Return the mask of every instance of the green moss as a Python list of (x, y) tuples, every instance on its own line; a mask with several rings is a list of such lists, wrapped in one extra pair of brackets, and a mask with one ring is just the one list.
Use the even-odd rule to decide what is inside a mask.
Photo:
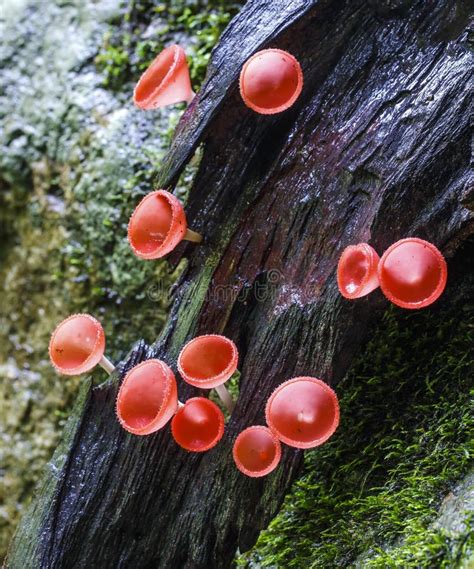
[(194, 88), (198, 88), (204, 78), (212, 49), (224, 29), (240, 7), (243, 1), (207, 0), (174, 0), (167, 2), (155, 0), (140, 0), (135, 2), (130, 2), (124, 12), (122, 25), (111, 27), (104, 36), (102, 48), (95, 60), (98, 69), (103, 73), (105, 85), (114, 90), (122, 89), (125, 83), (136, 80), (161, 50), (171, 43), (178, 41), (186, 47), (191, 77)]
[(434, 567), (455, 568), (474, 548), (468, 539), (473, 514), (461, 514), (464, 521), (454, 533), (441, 524), (434, 523), (442, 500), (459, 480), (472, 469), (473, 435), (472, 393), (473, 388), (472, 361), (473, 331), (465, 296), (449, 308), (439, 308), (414, 313), (393, 309), (386, 313), (372, 340), (342, 383), (337, 386), (342, 411), (340, 428), (328, 444), (305, 455), (305, 472), (286, 499), (282, 511), (262, 535), (253, 551), (239, 559), (239, 566), (300, 568), (305, 567), (423, 568)]

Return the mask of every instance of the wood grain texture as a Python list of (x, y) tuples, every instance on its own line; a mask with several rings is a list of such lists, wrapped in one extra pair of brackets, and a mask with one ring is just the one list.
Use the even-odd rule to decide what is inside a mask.
[[(249, 2), (223, 35), (213, 54), (205, 85), (183, 116), (159, 179), (160, 187), (173, 186), (198, 143), (204, 146), (203, 155), (186, 210), (190, 226), (205, 236), (203, 246), (183, 245), (171, 256), (174, 263), (183, 255), (190, 260), (176, 288), (170, 317), (164, 332), (152, 347), (139, 342), (120, 366), (120, 377), (135, 363), (149, 357), (161, 357), (175, 369), (177, 353), (187, 339), (199, 333), (225, 333), (240, 347), (240, 397), (221, 444), (204, 455), (187, 454), (172, 442), (169, 426), (153, 436), (137, 438), (122, 431), (115, 418), (116, 379), (92, 390), (86, 382), (63, 444), (58, 450), (31, 511), (25, 515), (11, 548), (7, 567), (196, 568), (229, 567), (237, 549), (247, 550), (277, 511), (301, 465), (303, 452), (285, 448), (280, 468), (263, 480), (245, 478), (233, 465), (231, 450), (236, 435), (249, 424), (263, 424), (265, 403), (272, 390), (289, 377), (304, 374), (317, 376), (336, 387), (363, 343), (369, 322), (380, 317), (387, 304), (379, 292), (352, 303), (338, 295), (335, 273), (338, 257), (346, 245), (368, 240), (380, 254), (394, 241), (409, 235), (429, 239), (450, 257), (473, 228), (469, 120), (472, 56), (468, 46), (468, 3), (442, 0), (436, 2), (362, 1), (281, 2), (256, 0)], [(276, 117), (258, 116), (243, 105), (237, 89), (240, 67), (250, 54), (269, 45), (289, 50), (301, 61), (305, 81), (302, 96), (292, 109)], [(179, 380), (179, 393), (182, 400), (198, 392)]]

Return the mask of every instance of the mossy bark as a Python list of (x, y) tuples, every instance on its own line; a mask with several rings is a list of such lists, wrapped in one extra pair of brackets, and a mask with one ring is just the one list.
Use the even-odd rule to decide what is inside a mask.
[(470, 238), (449, 262), (449, 286), (441, 298), (427, 310), (405, 310), (392, 306), (369, 331), (370, 340), (355, 358), (349, 372), (336, 387), (340, 396), (341, 420), (339, 428), (328, 444), (305, 453), (304, 472), (285, 499), (283, 507), (268, 529), (261, 533), (256, 546), (238, 558), (238, 567), (281, 567), (286, 569), (347, 567), (369, 569), (401, 568), (406, 569), (451, 569), (471, 566), (474, 559), (474, 537), (472, 525), (474, 510), (473, 464), (474, 438), (473, 390), (474, 386), (474, 327), (474, 273), (465, 272), (474, 262), (474, 239)]
[[(467, 30), (468, 3), (444, 0), (435, 3), (395, 1), (267, 1), (250, 1), (223, 34), (213, 54), (204, 86), (182, 118), (158, 182), (161, 187), (173, 186), (198, 144), (204, 143), (203, 158), (191, 191), (187, 210), (190, 226), (205, 236), (203, 246), (187, 245), (173, 256), (176, 263), (183, 253), (190, 259), (177, 287), (168, 323), (158, 342), (148, 347), (140, 341), (119, 367), (117, 376), (99, 387), (89, 387), (70, 422), (72, 434), (55, 458), (56, 469), (48, 469), (43, 487), (13, 539), (7, 567), (229, 567), (237, 548), (248, 550), (276, 512), (302, 464), (302, 452), (286, 448), (279, 468), (269, 477), (257, 481), (243, 476), (233, 466), (231, 447), (236, 434), (248, 425), (263, 422), (264, 403), (274, 388), (291, 375), (313, 374), (336, 386), (366, 337), (368, 326), (382, 316), (387, 304), (379, 292), (357, 302), (346, 302), (338, 293), (334, 275), (339, 254), (347, 244), (369, 240), (380, 253), (398, 239), (412, 234), (435, 242), (449, 259), (472, 230), (472, 189), (469, 185), (469, 51)], [(178, 350), (188, 337), (207, 332), (222, 332), (234, 339), (240, 348), (240, 395), (222, 443), (204, 455), (189, 455), (173, 444), (168, 427), (151, 437), (137, 438), (123, 432), (116, 421), (114, 407), (119, 378), (136, 362), (154, 355), (174, 366)], [(290, 111), (273, 117), (258, 116), (244, 106), (238, 94), (238, 75), (243, 62), (257, 49), (274, 45), (292, 52), (303, 65), (305, 81), (302, 97)], [(197, 391), (180, 382), (180, 399), (185, 399)]]

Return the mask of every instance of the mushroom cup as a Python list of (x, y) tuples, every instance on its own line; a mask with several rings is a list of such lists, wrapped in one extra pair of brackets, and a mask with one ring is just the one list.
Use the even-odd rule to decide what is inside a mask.
[(365, 243), (348, 246), (343, 252), (338, 263), (337, 274), (338, 287), (341, 295), (348, 299), (354, 299), (362, 297), (369, 294), (379, 286), (377, 271), (379, 261), (379, 257), (375, 250), (369, 245)]
[(211, 334), (197, 337), (187, 343), (181, 351), (178, 358), (178, 371), (185, 381), (189, 384), (202, 389), (215, 389), (229, 412), (233, 411), (235, 404), (224, 384), (236, 371), (238, 362), (238, 351), (236, 345), (228, 337)]
[(245, 104), (255, 112), (268, 115), (283, 112), (292, 106), (301, 94), (303, 83), (303, 74), (299, 63), (294, 56), (287, 52), (279, 49), (267, 49), (258, 52), (248, 59), (241, 71), (239, 85), (242, 98)]
[(208, 399), (203, 397), (196, 397), (188, 400), (183, 406), (178, 409), (171, 422), (171, 429), (174, 440), (183, 448), (191, 452), (204, 452), (209, 450), (218, 444), (222, 437), (224, 432), (224, 415), (217, 405)]
[(338, 400), (334, 391), (324, 382), (316, 378), (303, 376), (288, 380), (279, 386), (272, 394), (267, 402), (265, 413), (267, 424), (279, 440), (292, 447), (304, 449), (312, 448), (321, 445), (329, 439), (338, 427), (340, 414)]
[(237, 368), (238, 360), (238, 352), (234, 342), (224, 336), (211, 334), (197, 337), (187, 343), (179, 355), (178, 362), (178, 368), (179, 372), (185, 381), (193, 386), (205, 389), (211, 389), (223, 384), (230, 378)]
[(87, 314), (76, 314), (70, 316), (59, 324), (52, 334), (49, 345), (49, 355), (52, 364), (57, 371), (64, 375), (79, 375), (92, 370), (104, 358), (105, 342), (105, 335), (101, 323), (93, 317)]
[(134, 210), (128, 225), (128, 240), (134, 254), (140, 258), (147, 260), (158, 259), (170, 253), (184, 239), (191, 240), (197, 242), (201, 240), (200, 236), (188, 229), (184, 209), (179, 199), (165, 190), (157, 190), (145, 196)]
[(233, 455), (234, 461), (239, 471), (247, 476), (256, 478), (265, 476), (272, 472), (280, 462), (281, 456), (281, 446), (278, 439), (271, 430), (263, 426), (251, 426), (240, 433), (236, 439), (233, 448)]
[(426, 307), (435, 302), (444, 291), (447, 280), (447, 264), (442, 254), (433, 244), (418, 238), (406, 238), (395, 243), (383, 254), (378, 267), (378, 277), (383, 294), (393, 303), (405, 309), (418, 309)]
[(191, 85), (188, 67), (184, 50), (178, 45), (171, 45), (159, 54), (143, 74), (135, 87), (133, 99), (136, 106), (144, 110), (149, 110), (185, 101), (189, 104), (194, 97)]
[(175, 377), (171, 369), (163, 361), (156, 359), (151, 359), (138, 364), (127, 373), (120, 387), (116, 403), (116, 410), (118, 419), (123, 428), (134, 435), (147, 435), (155, 432), (164, 427), (178, 409), (177, 386)]

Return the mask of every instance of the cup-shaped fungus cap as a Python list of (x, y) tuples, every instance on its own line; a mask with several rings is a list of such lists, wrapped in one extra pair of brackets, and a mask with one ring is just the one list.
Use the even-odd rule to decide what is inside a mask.
[(176, 412), (178, 404), (176, 379), (171, 369), (163, 361), (156, 359), (150, 359), (139, 364), (129, 371), (125, 377), (118, 393), (116, 405), (116, 410), (119, 421), (124, 429), (136, 435), (146, 435), (155, 432), (163, 427)]
[(135, 255), (146, 260), (161, 258), (173, 250), (184, 238), (187, 228), (187, 222), (182, 204), (174, 195), (164, 190), (157, 190), (145, 196), (135, 209), (130, 219), (128, 227), (128, 240)]
[(317, 378), (309, 377), (299, 377), (289, 380), (280, 385), (273, 393), (268, 400), (265, 411), (267, 424), (281, 441), (293, 447), (305, 449), (319, 446), (332, 436), (339, 423), (339, 408), (338, 399), (334, 391), (325, 383)]
[(141, 77), (134, 90), (134, 102), (137, 107), (147, 110), (165, 106), (184, 101), (190, 102), (194, 95), (191, 86), (188, 67), (184, 50), (178, 45), (172, 45), (161, 52), (154, 60)]
[(410, 309), (416, 309), (425, 307), (436, 301), (445, 289), (447, 278), (447, 264), (442, 254), (433, 244), (418, 238), (407, 238), (394, 243), (383, 255), (378, 266), (378, 276), (382, 292), (391, 302), (403, 308)]
[(379, 286), (377, 271), (379, 261), (379, 257), (375, 250), (369, 245), (365, 243), (348, 246), (343, 252), (338, 263), (337, 274), (338, 287), (341, 294), (348, 299), (355, 299), (367, 295)]
[(207, 389), (211, 389), (223, 384), (230, 378), (237, 368), (238, 360), (238, 352), (234, 343), (229, 339), (220, 335), (204, 335), (195, 338), (186, 344), (179, 355), (178, 360), (178, 371), (186, 382), (196, 387)]
[(254, 111), (261, 114), (274, 114), (284, 111), (293, 105), (301, 93), (303, 85), (303, 76), (300, 64), (291, 53), (278, 49), (267, 49), (258, 52), (248, 59), (241, 70), (240, 79), (240, 93), (245, 104)]
[(190, 398), (181, 408), (180, 407), (174, 416), (171, 423), (172, 434), (177, 444), (186, 450), (193, 452), (203, 452), (212, 448), (219, 442), (223, 435), (224, 431), (224, 415), (217, 405), (208, 399), (203, 397)]
[(51, 337), (49, 345), (49, 353), (50, 359), (55, 369), (63, 375), (78, 375), (92, 370), (99, 362), (104, 355), (105, 345), (105, 336), (102, 326), (99, 321), (87, 314), (76, 314), (68, 317), (57, 326)]
[(277, 437), (273, 434), (271, 430), (263, 426), (251, 426), (240, 433), (236, 439), (233, 448), (233, 458), (238, 469), (244, 474), (250, 477), (260, 477), (265, 476), (274, 470), (280, 461), (281, 457), (281, 446)]

